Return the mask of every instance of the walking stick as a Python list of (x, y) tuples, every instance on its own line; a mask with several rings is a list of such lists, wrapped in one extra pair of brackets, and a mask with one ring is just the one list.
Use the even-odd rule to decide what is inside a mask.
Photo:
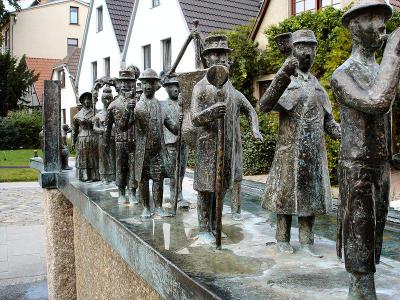
[[(216, 212), (216, 248), (221, 250), (222, 215), (223, 205), (223, 197), (224, 159), (225, 137), (225, 122), (224, 117), (218, 120), (217, 147), (216, 170), (215, 186)], [(206, 75), (208, 81), (218, 89), (217, 94), (217, 102), (224, 102), (225, 96), (222, 90), (223, 85), (227, 82), (229, 74), (228, 70), (225, 66), (217, 65), (212, 67), (208, 70)]]
[[(180, 175), (181, 177), (180, 170), (181, 155), (182, 137), (182, 122), (183, 121), (179, 120), (178, 134), (177, 149), (176, 157), (175, 170), (174, 178), (175, 182), (175, 191), (174, 200), (173, 215), (176, 215), (177, 211), (178, 200), (180, 184)], [(179, 112), (181, 115), (182, 111), (182, 105), (183, 105), (181, 97), (180, 96), (178, 102), (179, 108)]]

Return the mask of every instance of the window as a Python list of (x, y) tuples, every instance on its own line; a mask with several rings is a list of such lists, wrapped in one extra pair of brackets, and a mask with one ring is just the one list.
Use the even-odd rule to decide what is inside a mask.
[(335, 8), (340, 9), (341, 7), (341, 0), (291, 0), (292, 2), (292, 9), (293, 15), (297, 15), (302, 13), (304, 12), (311, 11), (315, 12), (316, 10), (330, 6), (332, 6)]
[(75, 48), (78, 47), (78, 39), (72, 38), (68, 38), (67, 41), (67, 49), (68, 55), (71, 55)]
[(91, 63), (92, 67), (92, 83), (94, 84), (97, 79), (97, 61)]
[(162, 45), (162, 59), (163, 71), (168, 71), (171, 67), (171, 55), (172, 57), (171, 48), (171, 40), (170, 38), (161, 41)]
[(66, 109), (62, 109), (62, 124), (67, 124), (66, 117)]
[(70, 24), (78, 24), (78, 22), (79, 8), (77, 7), (72, 7), (71, 5), (70, 10)]
[(151, 68), (151, 45), (147, 45), (142, 47), (143, 49), (143, 70), (146, 70), (147, 68)]
[(97, 32), (99, 32), (103, 30), (103, 7), (101, 6), (97, 8)]
[(58, 71), (57, 74), (57, 78), (60, 82), (61, 84), (61, 88), (65, 88), (65, 73), (63, 69), (62, 69)]
[(104, 58), (104, 76), (109, 77), (110, 77), (110, 57), (106, 57), (108, 58)]
[(5, 32), (4, 43), (5, 51), (9, 51), (10, 49), (10, 32), (8, 28)]
[(153, 8), (159, 6), (160, 4), (160, 0), (152, 0), (152, 6)]

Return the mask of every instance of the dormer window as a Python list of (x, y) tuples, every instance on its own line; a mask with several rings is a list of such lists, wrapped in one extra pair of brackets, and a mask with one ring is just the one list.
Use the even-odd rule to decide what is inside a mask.
[(160, 4), (160, 0), (152, 0), (152, 6), (153, 8), (159, 6)]

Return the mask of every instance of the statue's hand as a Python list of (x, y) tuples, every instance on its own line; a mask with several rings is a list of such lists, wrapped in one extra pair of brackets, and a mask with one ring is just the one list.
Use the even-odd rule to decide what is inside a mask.
[(179, 119), (178, 120), (180, 124), (183, 122), (184, 116), (182, 113), (180, 114), (179, 115)]
[(397, 28), (388, 38), (385, 50), (385, 52), (389, 54), (389, 55), (393, 55), (400, 56), (400, 28)]
[(134, 99), (130, 99), (128, 103), (128, 108), (131, 112), (132, 111), (135, 109), (136, 104), (136, 100), (133, 98)]
[(261, 140), (259, 141), (264, 141), (263, 137), (259, 130), (253, 130), (252, 133), (253, 133), (253, 137), (256, 139)]
[(219, 102), (211, 106), (211, 112), (215, 119), (216, 118), (221, 118), (225, 116), (226, 112), (226, 104), (223, 102)]
[(74, 142), (72, 145), (72, 150), (74, 150), (75, 152), (76, 147)]
[(299, 66), (299, 63), (296, 57), (291, 56), (287, 58), (282, 67), (282, 71), (289, 77), (296, 74), (296, 70)]

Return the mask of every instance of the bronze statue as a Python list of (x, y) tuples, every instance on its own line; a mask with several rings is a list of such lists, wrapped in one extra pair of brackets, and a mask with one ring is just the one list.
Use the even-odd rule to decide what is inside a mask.
[(292, 215), (297, 215), (299, 220), (299, 238), (301, 246), (301, 250), (313, 256), (322, 257), (314, 248), (314, 237), (313, 228), (315, 216), (325, 214), (327, 207), (331, 202), (331, 195), (327, 157), (324, 136), (325, 132), (335, 138), (340, 138), (340, 128), (332, 116), (332, 108), (327, 94), (316, 78), (309, 72), (313, 64), (316, 52), (317, 42), (313, 32), (309, 30), (298, 30), (291, 35), (292, 47), (293, 53), (289, 56), (269, 87), (261, 99), (261, 111), (268, 112), (274, 110), (280, 112), (280, 124), (278, 141), (273, 163), (267, 179), (266, 186), (263, 196), (262, 207), (277, 213), (277, 224), (276, 237), (278, 250), (285, 253), (295, 252), (290, 244), (290, 235), (292, 219)]
[[(106, 134), (107, 128), (106, 124), (107, 110), (113, 99), (112, 91), (109, 85), (105, 85), (103, 89), (102, 98), (103, 108), (95, 115), (94, 120), (94, 124), (93, 128), (95, 133), (98, 134), (98, 141), (99, 163), (99, 170), (100, 178), (104, 184), (109, 184), (115, 180), (116, 174), (115, 164), (116, 166), (115, 147), (115, 128), (112, 128), (110, 136), (108, 141), (106, 141)], [(106, 147), (107, 142), (109, 142), (109, 147)]]
[(162, 208), (163, 195), (163, 183), (165, 177), (171, 177), (172, 172), (171, 170), (172, 166), (165, 146), (163, 126), (166, 126), (168, 130), (175, 134), (178, 134), (178, 124), (168, 115), (162, 114), (160, 101), (155, 98), (155, 93), (161, 86), (160, 79), (155, 71), (151, 69), (147, 69), (140, 75), (139, 79), (142, 83), (143, 94), (135, 107), (131, 105), (129, 109), (134, 112), (135, 118), (135, 135), (136, 139), (135, 160), (135, 177), (139, 186), (139, 198), (144, 207), (142, 218), (151, 218), (149, 187), (149, 180), (152, 179), (152, 189), (155, 214), (161, 217), (173, 216)]
[[(191, 115), (193, 126), (198, 127), (196, 148), (197, 160), (194, 176), (194, 188), (198, 193), (199, 243), (208, 244), (216, 242), (213, 232), (216, 228), (216, 191), (217, 147), (219, 120), (223, 120), (224, 125), (222, 129), (224, 137), (222, 142), (224, 146), (223, 161), (223, 170), (222, 197), (227, 190), (231, 189), (238, 170), (242, 167), (238, 165), (236, 154), (236, 144), (238, 140), (237, 132), (240, 125), (239, 113), (241, 109), (249, 110), (253, 133), (256, 138), (262, 138), (259, 131), (257, 117), (253, 110), (249, 109), (250, 103), (241, 93), (234, 88), (229, 80), (221, 86), (210, 84), (212, 74), (207, 73), (210, 77), (205, 76), (194, 86), (191, 105)], [(228, 54), (231, 50), (228, 46), (227, 37), (223, 35), (214, 35), (206, 38), (203, 54), (207, 62), (207, 67), (220, 66), (229, 67)], [(219, 78), (214, 78), (217, 82)]]
[(86, 92), (80, 96), (79, 100), (82, 105), (82, 109), (73, 117), (73, 146), (76, 150), (77, 155), (76, 160), (76, 165), (78, 177), (80, 181), (89, 182), (99, 180), (98, 159), (98, 148), (97, 137), (93, 130), (93, 126), (94, 110), (92, 106), (92, 93)]
[[(334, 95), (340, 106), (342, 133), (339, 167), (340, 206), (338, 212), (338, 256), (342, 257), (342, 242), (344, 246), (345, 267), (350, 276), (349, 299), (376, 299), (374, 279), (375, 267), (380, 261), (384, 228), (388, 211), (390, 184), (390, 167), (389, 162), (391, 154), (390, 136), (391, 132), (391, 109), (399, 82), (400, 60), (400, 28), (387, 38), (384, 24), (392, 17), (392, 7), (383, 0), (360, 1), (343, 15), (343, 25), (349, 29), (353, 40), (353, 48), (350, 58), (332, 74), (332, 88)], [(382, 61), (379, 66), (375, 60), (375, 54), (387, 39)]]
[[(135, 156), (134, 155), (135, 148), (134, 129), (134, 114), (127, 109), (130, 102), (134, 107), (135, 103), (134, 97), (135, 95), (136, 75), (132, 70), (121, 70), (119, 73), (119, 78), (113, 79), (118, 95), (110, 105), (108, 106), (106, 120), (105, 122), (106, 126), (105, 138), (106, 142), (106, 153), (111, 149), (111, 136), (114, 129), (115, 131), (116, 173), (116, 183), (119, 193), (118, 202), (124, 204), (124, 203), (137, 204), (136, 193), (137, 184), (135, 180), (134, 169)], [(126, 193), (127, 186), (129, 190), (129, 195), (127, 200)]]
[[(170, 183), (170, 198), (171, 204), (175, 196), (175, 190), (177, 187), (178, 193), (178, 207), (183, 208), (188, 208), (190, 203), (183, 199), (182, 190), (182, 184), (186, 168), (188, 156), (188, 148), (185, 142), (181, 142), (180, 150), (178, 150), (178, 137), (167, 129), (169, 128), (164, 127), (164, 139), (174, 173), (174, 174), (171, 174)], [(160, 101), (163, 115), (167, 115), (177, 123), (181, 114), (181, 109), (178, 98), (180, 93), (179, 82), (175, 76), (167, 76), (163, 81), (163, 86), (166, 90), (169, 96), (169, 98), (165, 101)], [(174, 170), (175, 168), (178, 151), (180, 151), (180, 155), (179, 170)], [(175, 173), (175, 172), (179, 171), (179, 182), (175, 182)]]
[(61, 169), (64, 170), (72, 170), (73, 168), (68, 165), (69, 156), (69, 152), (67, 142), (67, 135), (72, 132), (72, 130), (69, 126), (68, 124), (63, 124), (61, 132), (61, 144), (60, 142), (61, 150)]

